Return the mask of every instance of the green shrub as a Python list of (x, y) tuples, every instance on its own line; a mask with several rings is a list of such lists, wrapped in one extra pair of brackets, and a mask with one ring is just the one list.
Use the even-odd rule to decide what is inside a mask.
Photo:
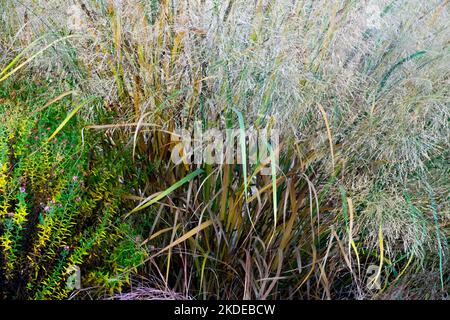
[[(2, 86), (0, 109), (0, 201), (1, 205), (0, 220), (0, 281), (1, 295), (7, 298), (66, 299), (72, 290), (66, 283), (70, 273), (69, 266), (80, 266), (83, 285), (97, 286), (101, 284), (103, 289), (120, 289), (123, 284), (129, 281), (129, 272), (113, 283), (108, 280), (140, 259), (139, 250), (135, 244), (122, 235), (130, 227), (120, 221), (121, 192), (117, 178), (122, 173), (123, 161), (112, 159), (113, 155), (102, 158), (96, 150), (98, 139), (91, 135), (83, 141), (79, 118), (72, 118), (51, 142), (47, 140), (67, 113), (72, 101), (66, 98), (37, 113), (36, 107), (46, 104), (44, 98), (48, 96), (48, 84), (40, 85), (15, 83)], [(129, 256), (116, 250), (124, 247), (128, 249)], [(103, 273), (102, 278), (95, 274), (99, 267)], [(104, 284), (105, 274), (108, 281)]]

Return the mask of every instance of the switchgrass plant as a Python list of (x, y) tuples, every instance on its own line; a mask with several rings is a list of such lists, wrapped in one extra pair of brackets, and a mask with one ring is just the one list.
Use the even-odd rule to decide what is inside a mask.
[[(128, 290), (124, 298), (143, 296), (149, 281), (129, 287), (126, 281), (110, 287), (121, 276), (154, 279), (148, 295), (177, 292), (182, 296), (196, 298), (256, 299), (423, 298), (443, 298), (448, 290), (449, 136), (449, 4), (445, 1), (258, 1), (82, 1), (4, 1), (1, 28), (2, 66), (26, 64), (9, 77), (8, 81), (49, 79), (60, 92), (77, 89), (83, 96), (93, 96), (103, 102), (79, 107), (78, 116), (84, 120), (83, 137), (96, 137), (103, 142), (93, 148), (105, 157), (122, 158), (108, 175), (123, 182), (113, 188), (122, 194), (116, 206), (127, 241), (115, 247), (114, 256), (127, 260), (120, 268), (114, 267), (115, 259), (98, 260), (96, 277), (82, 277), (93, 288), (76, 293), (99, 297), (114, 296), (114, 290)], [(181, 128), (190, 128), (199, 120), (203, 129), (269, 130), (274, 127), (280, 131), (279, 162), (267, 165), (271, 175), (261, 175), (263, 165), (241, 164), (175, 164), (169, 159), (174, 146), (171, 132)], [(53, 120), (61, 132), (70, 131), (67, 115)], [(248, 152), (247, 142), (240, 140), (237, 147)]]

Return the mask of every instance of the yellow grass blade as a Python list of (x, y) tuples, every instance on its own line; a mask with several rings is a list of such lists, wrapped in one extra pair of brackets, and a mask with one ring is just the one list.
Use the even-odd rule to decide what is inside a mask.
[(212, 220), (209, 220), (204, 222), (200, 225), (192, 229), (179, 238), (174, 241), (164, 248), (159, 251), (150, 258), (151, 259), (170, 249), (179, 244), (185, 241), (195, 235), (202, 230), (212, 225), (213, 224)]
[(74, 108), (75, 109), (71, 111), (64, 120), (53, 133), (48, 139), (47, 142), (51, 141), (64, 127), (73, 116), (85, 105), (90, 102), (94, 100), (94, 98), (90, 98), (82, 102)]
[[(349, 242), (351, 247), (355, 253), (357, 261), (358, 273), (359, 277), (361, 273), (360, 270), (360, 260), (358, 251), (355, 243), (353, 239), (353, 233), (354, 215), (353, 200), (349, 197), (347, 197), (348, 208), (349, 212)], [(351, 260), (351, 257), (350, 253), (349, 251), (349, 256)]]
[(78, 92), (76, 90), (72, 90), (67, 92), (66, 92), (60, 95), (46, 103), (43, 107), (39, 108), (36, 110), (32, 112), (32, 116), (33, 115), (40, 112), (44, 110), (51, 105), (56, 102), (71, 94), (74, 94)]
[(381, 225), (380, 224), (379, 231), (379, 238), (380, 256), (380, 263), (379, 268), (375, 277), (373, 281), (373, 283), (377, 283), (377, 282), (380, 277), (383, 264), (384, 256), (384, 243), (382, 229)]

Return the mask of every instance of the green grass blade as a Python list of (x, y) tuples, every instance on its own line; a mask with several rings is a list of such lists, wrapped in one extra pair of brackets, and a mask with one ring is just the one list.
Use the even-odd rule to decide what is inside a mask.
[(168, 195), (172, 192), (193, 179), (197, 176), (203, 173), (203, 169), (199, 168), (178, 181), (168, 188), (155, 196), (153, 195), (147, 198), (144, 202), (128, 213), (125, 217), (126, 218), (133, 213), (137, 212), (146, 208), (160, 200)]
[(0, 71), (0, 76), (2, 76), (4, 74), (18, 62), (21, 58), (32, 46), (43, 38), (45, 37), (43, 36), (35, 40), (31, 43), (10, 62), (4, 69)]
[(71, 111), (64, 120), (53, 133), (48, 139), (47, 142), (51, 141), (64, 127), (68, 122), (83, 106), (92, 101), (93, 101), (94, 98), (90, 98), (82, 102), (74, 108), (75, 109)]
[(426, 54), (428, 52), (424, 51), (418, 51), (400, 60), (395, 64), (383, 75), (378, 92), (379, 93), (383, 90), (388, 80), (395, 70), (405, 63), (409, 61), (420, 57)]
[[(70, 38), (76, 37), (76, 35), (68, 35), (70, 36), (63, 37), (54, 41), (40, 50), (18, 66), (8, 73), (1, 78), (0, 77), (0, 82), (4, 81), (19, 70), (25, 66), (48, 49), (58, 43), (62, 41), (66, 40)], [(10, 68), (19, 60), (21, 56), (19, 58), (17, 57), (2, 71), (2, 75), (4, 73)]]

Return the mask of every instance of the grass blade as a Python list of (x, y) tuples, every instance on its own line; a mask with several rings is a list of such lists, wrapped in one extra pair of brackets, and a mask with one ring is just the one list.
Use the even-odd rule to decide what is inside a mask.
[[(1, 78), (0, 77), (0, 82), (4, 81), (19, 70), (25, 66), (48, 49), (56, 44), (60, 42), (76, 36), (77, 35), (71, 35), (56, 40), (51, 43), (40, 50), (18, 66), (8, 73)], [(13, 61), (7, 68), (6, 66), (6, 70), (13, 66), (18, 60), (17, 57)], [(4, 70), (1, 72), (3, 73), (6, 71)]]
[(82, 102), (74, 108), (75, 109), (71, 111), (64, 120), (53, 133), (48, 139), (47, 142), (50, 142), (64, 127), (73, 116), (85, 105), (90, 102), (94, 100), (94, 98), (90, 98)]
[(193, 179), (197, 176), (203, 173), (203, 169), (200, 168), (192, 172), (186, 176), (175, 183), (167, 189), (162, 192), (161, 192), (156, 195), (155, 194), (147, 198), (142, 204), (138, 206), (127, 214), (125, 217), (126, 218), (133, 213), (137, 212), (146, 208), (160, 200), (172, 192)]

